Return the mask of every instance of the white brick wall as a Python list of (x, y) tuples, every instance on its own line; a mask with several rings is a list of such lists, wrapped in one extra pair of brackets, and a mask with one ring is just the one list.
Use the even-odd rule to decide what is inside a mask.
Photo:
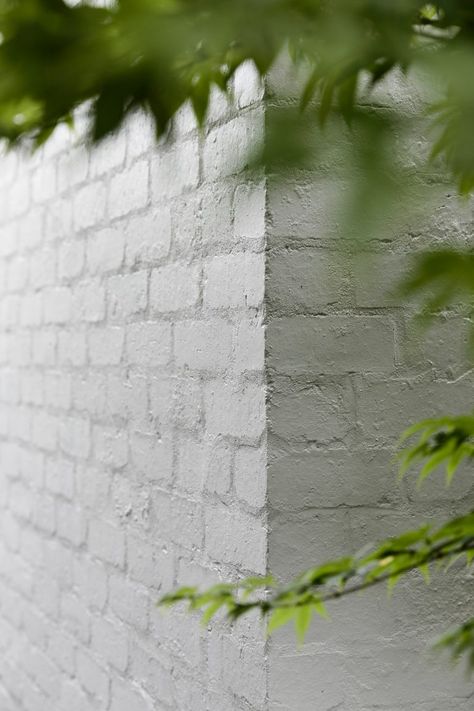
[[(339, 251), (338, 235), (327, 214), (337, 192), (337, 175), (303, 175), (284, 186), (244, 175), (247, 149), (263, 137), (262, 90), (247, 67), (236, 78), (236, 109), (216, 92), (206, 132), (198, 133), (187, 108), (178, 116), (171, 139), (157, 146), (149, 122), (139, 114), (121, 133), (90, 154), (75, 137), (61, 131), (33, 158), (9, 153), (0, 160), (0, 711), (331, 711), (468, 711), (470, 689), (458, 677), (418, 656), (430, 638), (460, 617), (472, 600), (461, 574), (447, 590), (442, 582), (427, 591), (416, 579), (400, 585), (390, 605), (377, 590), (333, 609), (333, 624), (316, 624), (302, 650), (296, 650), (292, 630), (284, 629), (266, 644), (258, 619), (241, 620), (231, 629), (218, 623), (206, 630), (183, 611), (164, 614), (153, 605), (162, 592), (180, 584), (203, 584), (269, 569), (284, 579), (318, 560), (344, 553), (426, 518), (444, 518), (472, 499), (471, 478), (459, 477), (448, 492), (439, 484), (417, 493), (410, 479), (397, 488), (391, 460), (397, 437), (407, 422), (441, 411), (471, 408), (470, 379), (453, 317), (440, 321), (429, 345), (410, 337), (409, 313), (387, 291), (403, 268), (412, 245), (409, 227), (389, 241), (370, 243), (373, 260)], [(447, 227), (435, 213), (435, 231)]]
[[(207, 135), (201, 135), (184, 114), (177, 120), (173, 139), (157, 148), (148, 123), (139, 115), (116, 138), (88, 153), (77, 138), (61, 131), (35, 157), (12, 154), (0, 158), (2, 194), (0, 213), (0, 501), (2, 534), (0, 538), (0, 711), (115, 711), (260, 709), (267, 692), (262, 638), (243, 629), (212, 631), (235, 646), (230, 668), (214, 666), (207, 632), (182, 612), (163, 614), (153, 606), (161, 593), (177, 585), (266, 570), (263, 315), (264, 190), (261, 184), (249, 187), (242, 173), (246, 142), (261, 133), (263, 114), (250, 98), (243, 113), (216, 99)], [(241, 457), (251, 460), (255, 497), (246, 494)], [(239, 162), (227, 169), (228, 139), (239, 147)], [(247, 678), (255, 662), (259, 668), (255, 683)]]

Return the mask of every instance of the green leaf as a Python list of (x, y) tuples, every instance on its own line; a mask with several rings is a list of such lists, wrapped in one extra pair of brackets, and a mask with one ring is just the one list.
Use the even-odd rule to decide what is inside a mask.
[(269, 635), (282, 626), (293, 620), (296, 614), (296, 608), (292, 607), (284, 608), (286, 607), (281, 607), (273, 610), (270, 616), (267, 626), (267, 634)]
[(208, 606), (203, 613), (201, 619), (202, 626), (206, 626), (220, 609), (226, 604), (226, 599), (222, 598), (224, 599), (218, 600)]
[(421, 572), (426, 584), (429, 585), (431, 581), (431, 578), (429, 566), (427, 563), (419, 566), (419, 568), (420, 572)]
[(308, 629), (311, 623), (312, 618), (313, 614), (313, 608), (309, 605), (305, 605), (298, 608), (297, 609), (294, 620), (295, 631), (299, 646), (303, 644)]
[(320, 617), (326, 620), (330, 620), (330, 617), (328, 613), (325, 605), (323, 601), (321, 600), (315, 599), (312, 604), (314, 608)]
[(394, 590), (401, 577), (401, 574), (395, 574), (388, 578), (387, 583), (387, 594), (389, 598), (391, 598)]

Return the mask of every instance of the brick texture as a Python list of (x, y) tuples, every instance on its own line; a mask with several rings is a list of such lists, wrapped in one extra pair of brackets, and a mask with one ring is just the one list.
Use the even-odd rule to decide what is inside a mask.
[[(217, 625), (211, 634), (236, 648), (227, 666), (216, 668), (208, 642), (209, 633), (182, 612), (163, 613), (154, 608), (159, 595), (179, 584), (232, 578), (266, 569), (263, 312), (264, 191), (260, 183), (250, 188), (242, 169), (246, 142), (262, 131), (259, 91), (251, 100), (248, 83), (241, 76), (247, 97), (244, 109), (214, 101), (206, 137), (200, 134), (186, 111), (178, 117), (169, 143), (156, 149), (149, 122), (139, 115), (117, 136), (89, 153), (74, 135), (60, 131), (36, 156), (1, 155), (0, 173), (4, 198), (0, 212), (0, 626), (0, 711), (142, 711), (259, 710), (266, 695), (263, 638), (238, 627), (233, 635)], [(256, 497), (244, 495), (243, 460), (251, 461)], [(236, 143), (242, 160), (226, 169)], [(256, 675), (254, 660), (259, 664), (258, 683), (248, 681), (249, 664)], [(205, 171), (218, 138), (220, 152)], [(221, 211), (204, 208), (220, 202)]]
[(154, 606), (159, 595), (177, 585), (206, 584), (270, 570), (283, 580), (322, 559), (342, 554), (427, 519), (438, 519), (472, 507), (472, 476), (461, 474), (448, 491), (439, 480), (418, 492), (409, 478), (397, 488), (392, 461), (398, 435), (407, 423), (443, 411), (461, 412), (472, 406), (472, 383), (455, 314), (445, 313), (425, 340), (412, 329), (411, 316), (392, 288), (414, 249), (449, 229), (461, 241), (472, 231), (471, 218), (444, 193), (428, 227), (406, 224), (394, 234), (365, 243), (363, 256), (341, 246), (338, 228), (328, 215), (341, 185), (336, 171), (297, 175), (286, 184), (245, 172), (249, 152), (265, 131), (262, 88), (248, 65), (236, 75), (233, 105), (215, 90), (205, 131), (198, 131), (188, 109), (179, 114), (168, 139), (157, 147), (149, 121), (139, 114), (117, 135), (90, 153), (75, 136), (61, 130), (32, 158), (9, 152), (0, 162), (0, 711), (454, 711), (472, 707), (472, 688), (444, 667), (430, 667), (421, 653), (430, 639), (473, 607), (468, 584), (461, 573), (428, 589), (416, 578), (402, 582), (388, 605), (384, 591), (375, 590), (331, 609), (334, 622), (315, 624), (303, 649), (297, 650), (291, 629), (281, 629), (267, 644), (257, 618), (239, 620), (232, 628), (217, 622), (205, 629), (182, 609), (164, 614)]
[[(266, 347), (269, 396), (267, 404), (268, 440), (268, 567), (283, 580), (330, 557), (339, 557), (426, 521), (438, 522), (473, 509), (472, 469), (462, 473), (448, 490), (439, 471), (419, 492), (414, 485), (415, 473), (398, 485), (394, 457), (399, 436), (410, 423), (445, 412), (456, 414), (472, 409), (472, 376), (463, 345), (466, 336), (454, 314), (445, 314), (426, 335), (413, 328), (413, 314), (394, 289), (416, 251), (432, 243), (432, 234), (442, 234), (441, 215), (449, 214), (449, 191), (439, 188), (439, 203), (423, 225), (414, 224), (401, 214), (401, 225), (367, 241), (357, 250), (340, 238), (338, 216), (331, 212), (338, 179), (336, 165), (329, 176), (324, 168), (279, 183), (269, 180), (267, 190)], [(435, 637), (472, 613), (465, 576), (436, 576), (436, 584), (428, 588), (414, 576), (397, 587), (390, 602), (383, 588), (342, 601), (328, 609), (333, 622), (316, 621), (298, 654), (291, 628), (282, 629), (269, 642), (269, 708), (276, 711), (376, 711), (467, 709), (471, 692), (461, 673), (448, 669), (445, 660), (433, 662), (424, 652)], [(458, 204), (458, 214), (449, 216), (446, 234), (462, 242), (467, 209)], [(241, 464), (244, 448), (238, 453), (238, 483), (243, 473)]]

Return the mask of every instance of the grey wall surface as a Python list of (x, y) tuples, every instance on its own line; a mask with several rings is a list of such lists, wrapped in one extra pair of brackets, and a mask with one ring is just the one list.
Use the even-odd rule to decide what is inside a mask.
[[(426, 246), (449, 240), (462, 246), (472, 243), (472, 207), (461, 203), (446, 186), (433, 187), (434, 205), (422, 216), (408, 213), (402, 204), (396, 221), (357, 249), (343, 241), (331, 208), (338, 169), (324, 164), (319, 170), (298, 174), (285, 183), (270, 181), (267, 198), (266, 348), (267, 373), (269, 568), (283, 580), (329, 558), (356, 552), (366, 545), (428, 522), (439, 523), (472, 510), (474, 492), (471, 469), (460, 474), (448, 490), (440, 471), (419, 491), (414, 472), (398, 485), (394, 457), (399, 436), (410, 423), (443, 413), (458, 414), (472, 409), (473, 379), (467, 353), (467, 332), (456, 313), (446, 313), (424, 334), (414, 326), (413, 313), (392, 287), (410, 267), (410, 256)], [(269, 708), (276, 711), (380, 711), (451, 711), (472, 708), (474, 686), (459, 669), (454, 673), (443, 660), (427, 658), (428, 645), (451, 625), (464, 621), (473, 611), (473, 577), (460, 568), (450, 576), (436, 576), (428, 588), (418, 573), (399, 583), (389, 602), (385, 589), (375, 589), (329, 606), (332, 621), (315, 620), (303, 649), (296, 651), (293, 630), (283, 629), (272, 638), (269, 649)], [(400, 83), (387, 86), (390, 100), (409, 104), (407, 88)], [(277, 76), (274, 85), (281, 88), (281, 78)]]
[(180, 114), (169, 140), (156, 147), (148, 122), (137, 116), (118, 137), (88, 153), (79, 136), (60, 131), (33, 159), (13, 153), (0, 160), (0, 711), (373, 711), (468, 711), (473, 686), (442, 666), (432, 666), (422, 653), (431, 637), (472, 609), (472, 581), (459, 572), (448, 580), (437, 578), (428, 590), (417, 576), (400, 584), (389, 604), (382, 590), (339, 603), (330, 610), (334, 621), (315, 623), (303, 648), (298, 650), (291, 630), (281, 630), (266, 644), (258, 619), (243, 619), (233, 629), (219, 623), (205, 629), (182, 611), (161, 615), (153, 605), (161, 593), (179, 584), (202, 584), (270, 570), (285, 580), (305, 567), (428, 519), (441, 519), (472, 505), (472, 477), (460, 476), (448, 492), (440, 481), (418, 493), (410, 478), (397, 487), (392, 458), (397, 437), (408, 422), (445, 410), (456, 412), (471, 407), (472, 382), (455, 313), (439, 320), (427, 339), (411, 336), (410, 312), (386, 293), (411, 251), (451, 230), (464, 243), (471, 237), (472, 215), (442, 191), (431, 226), (407, 224), (390, 237), (369, 242), (362, 256), (342, 251), (338, 233), (328, 229), (327, 206), (335, 184), (331, 171), (301, 175), (283, 185), (243, 172), (249, 146), (265, 137), (263, 91), (247, 67), (237, 76), (233, 106), (215, 95), (206, 132), (199, 135), (188, 111)]

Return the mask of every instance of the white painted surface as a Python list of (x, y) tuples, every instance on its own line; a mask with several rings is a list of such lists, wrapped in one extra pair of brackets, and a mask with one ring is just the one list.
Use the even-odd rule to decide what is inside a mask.
[[(200, 135), (186, 111), (178, 118), (174, 136), (157, 147), (148, 123), (141, 117), (97, 150), (87, 152), (73, 136), (61, 131), (33, 158), (11, 154), (1, 159), (0, 176), (0, 510), (0, 711), (110, 711), (262, 709), (266, 693), (264, 642), (260, 631), (242, 623), (235, 631), (204, 630), (182, 611), (163, 614), (154, 607), (159, 595), (177, 585), (225, 579), (266, 570), (264, 354), (263, 317), (265, 193), (261, 182), (251, 183), (240, 173), (248, 142), (264, 128), (257, 86), (251, 100), (244, 76), (246, 108), (239, 112), (216, 97), (206, 135)], [(229, 167), (227, 157), (234, 159), (238, 147), (239, 163)]]
[[(243, 620), (232, 630), (219, 624), (207, 631), (182, 611), (163, 615), (153, 608), (160, 593), (180, 584), (203, 584), (269, 568), (283, 579), (329, 556), (335, 556), (427, 518), (441, 519), (472, 503), (471, 477), (460, 477), (448, 492), (439, 484), (416, 493), (410, 479), (399, 489), (390, 462), (396, 438), (407, 422), (439, 411), (471, 408), (472, 390), (454, 318), (438, 323), (429, 349), (420, 339), (408, 340), (409, 314), (385, 292), (412, 248), (408, 230), (389, 243), (372, 243), (379, 267), (367, 271), (365, 258), (341, 254), (325, 211), (336, 186), (333, 176), (313, 176), (278, 187), (242, 173), (246, 149), (264, 135), (262, 92), (251, 74), (243, 72), (236, 78), (238, 112), (216, 94), (206, 134), (199, 136), (187, 110), (179, 115), (172, 139), (156, 147), (148, 122), (139, 115), (121, 134), (90, 154), (62, 130), (31, 160), (14, 154), (2, 157), (0, 171), (0, 711), (265, 711), (403, 711), (468, 711), (472, 686), (419, 655), (431, 637), (472, 608), (471, 592), (462, 574), (449, 583), (437, 580), (428, 591), (416, 578), (402, 584), (389, 605), (382, 591), (349, 600), (332, 609), (334, 622), (315, 624), (303, 649), (297, 651), (291, 629), (278, 632), (266, 648), (257, 619)], [(460, 208), (434, 213), (436, 235), (452, 224), (464, 237), (468, 223)], [(264, 341), (264, 308), (269, 327)], [(265, 379), (271, 387), (265, 402)]]

